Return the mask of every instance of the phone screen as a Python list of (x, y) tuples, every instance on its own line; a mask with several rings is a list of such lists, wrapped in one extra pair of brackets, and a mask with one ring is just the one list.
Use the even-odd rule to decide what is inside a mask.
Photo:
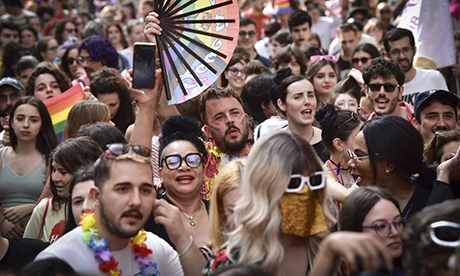
[(140, 89), (152, 89), (154, 86), (155, 78), (156, 46), (152, 43), (136, 43), (134, 46), (133, 74), (133, 88)]

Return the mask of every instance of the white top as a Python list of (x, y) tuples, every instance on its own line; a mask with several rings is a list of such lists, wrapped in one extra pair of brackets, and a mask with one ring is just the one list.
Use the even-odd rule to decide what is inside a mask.
[[(81, 225), (65, 235), (55, 243), (49, 246), (37, 256), (35, 260), (40, 260), (50, 258), (58, 258), (64, 261), (72, 267), (78, 275), (108, 275), (99, 270), (99, 262), (94, 256), (94, 252), (83, 240), (83, 231)], [(154, 252), (148, 256), (152, 262), (156, 262), (160, 275), (184, 275), (179, 259), (178, 254), (162, 239), (150, 232), (146, 232), (147, 236), (146, 245)], [(127, 247), (119, 251), (111, 251), (117, 263), (118, 262), (118, 269), (123, 271), (123, 275), (140, 275), (140, 264), (134, 259), (135, 255), (131, 244), (129, 242)]]
[(254, 48), (255, 46), (256, 51), (259, 55), (264, 57), (270, 60), (274, 57), (274, 53), (272, 49), (272, 45), (270, 42), (269, 38), (265, 38), (256, 42)]
[(278, 116), (272, 116), (268, 119), (267, 119), (258, 125), (254, 131), (254, 140), (255, 142), (259, 139), (264, 135), (270, 132), (281, 129), (289, 125), (287, 119), (284, 119)]
[(40, 232), (43, 216), (47, 207), (47, 202), (49, 199), (49, 203), (44, 226), (41, 235), (39, 239), (43, 241), (53, 243), (59, 239), (63, 231), (65, 226), (66, 207), (64, 204), (57, 212), (52, 209), (52, 200), (47, 198), (43, 198), (37, 205), (34, 209), (25, 229), (24, 233), (23, 238), (37, 239)]
[(443, 76), (440, 72), (436, 70), (424, 69), (414, 67), (416, 70), (416, 74), (414, 78), (409, 82), (404, 83), (404, 90), (402, 100), (412, 105), (414, 105), (415, 100), (417, 95), (421, 92), (433, 89), (439, 89), (448, 90), (446, 83)]
[(329, 46), (335, 34), (338, 25), (342, 24), (342, 20), (340, 14), (336, 17), (329, 17), (323, 16), (319, 17), (318, 21), (311, 27), (311, 31), (319, 35), (321, 42), (321, 47), (326, 50), (329, 49)]

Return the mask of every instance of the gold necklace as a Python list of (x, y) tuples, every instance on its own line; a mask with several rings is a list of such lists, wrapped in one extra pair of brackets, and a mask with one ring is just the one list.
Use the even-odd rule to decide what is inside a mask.
[(199, 215), (200, 215), (204, 208), (204, 204), (202, 204), (202, 206), (198, 213), (192, 216), (191, 216), (187, 214), (183, 211), (181, 210), (185, 217), (186, 216), (190, 221), (188, 222), (188, 226), (193, 229), (197, 227), (197, 223), (193, 220)]

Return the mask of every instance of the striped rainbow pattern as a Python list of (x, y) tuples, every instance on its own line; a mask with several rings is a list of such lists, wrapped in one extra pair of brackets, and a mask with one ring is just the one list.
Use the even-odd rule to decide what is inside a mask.
[(52, 120), (54, 130), (60, 142), (62, 142), (63, 136), (63, 132), (66, 121), (71, 108), (78, 102), (84, 100), (85, 96), (84, 90), (82, 85), (79, 83), (57, 96), (44, 101)]

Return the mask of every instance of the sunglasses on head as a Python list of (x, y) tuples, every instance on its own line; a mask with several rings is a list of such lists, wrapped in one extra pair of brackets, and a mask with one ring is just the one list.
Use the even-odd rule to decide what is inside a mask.
[(438, 221), (430, 224), (429, 229), (429, 236), (432, 241), (438, 245), (445, 247), (455, 248), (460, 246), (460, 224), (454, 222), (446, 221)]
[(286, 190), (287, 193), (295, 193), (300, 191), (307, 185), (310, 189), (311, 190), (317, 190), (321, 189), (325, 187), (325, 181), (326, 177), (324, 171), (318, 171), (308, 176), (304, 176), (300, 174), (295, 174), (291, 175), (291, 177), (290, 181)]
[(310, 65), (314, 62), (319, 61), (324, 59), (336, 63), (337, 61), (336, 57), (332, 55), (314, 55), (310, 57)]
[(151, 151), (150, 149), (143, 146), (137, 145), (132, 145), (121, 143), (112, 143), (106, 145), (108, 151), (109, 150), (112, 154), (117, 155), (121, 155), (126, 154), (131, 150), (137, 154), (138, 154), (144, 157), (150, 157)]
[(369, 60), (369, 58), (363, 57), (361, 58), (353, 58), (352, 60), (353, 64), (359, 64), (360, 60), (362, 64), (366, 64)]
[(382, 86), (383, 86), (385, 91), (388, 92), (394, 92), (397, 86), (399, 89), (400, 85), (395, 84), (391, 83), (383, 83), (385, 84), (377, 83), (370, 83), (366, 86), (373, 92), (377, 92), (380, 91)]

